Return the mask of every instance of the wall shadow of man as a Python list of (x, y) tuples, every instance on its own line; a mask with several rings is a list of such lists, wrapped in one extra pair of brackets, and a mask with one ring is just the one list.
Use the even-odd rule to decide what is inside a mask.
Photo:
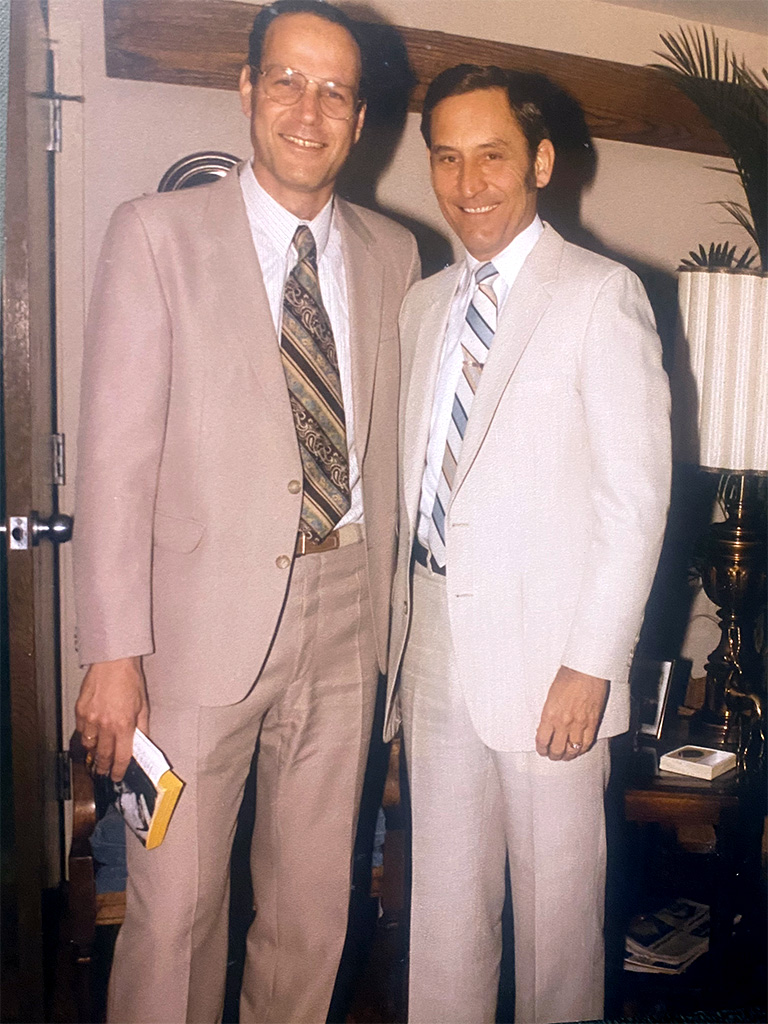
[[(542, 75), (537, 77), (542, 109), (551, 131), (556, 157), (552, 179), (540, 196), (539, 211), (567, 240), (626, 265), (638, 275), (646, 288), (655, 316), (662, 345), (665, 370), (671, 372), (673, 346), (678, 327), (677, 282), (674, 275), (644, 262), (625, 252), (610, 248), (582, 223), (581, 203), (584, 192), (594, 183), (599, 161), (583, 112), (577, 101), (564, 90)], [(707, 524), (714, 494), (711, 483), (689, 467), (676, 465), (673, 474), (672, 498), (667, 532), (638, 647), (646, 656), (666, 660), (679, 655), (688, 622), (693, 594), (689, 584), (689, 570), (696, 541)]]
[(352, 11), (362, 24), (366, 62), (369, 72), (367, 112), (363, 131), (359, 142), (352, 152), (338, 179), (337, 188), (341, 195), (353, 202), (386, 215), (411, 231), (416, 238), (422, 263), (423, 276), (427, 276), (453, 262), (453, 251), (447, 237), (418, 219), (381, 205), (376, 194), (382, 176), (391, 163), (404, 132), (411, 93), (417, 82), (403, 39), (393, 26), (377, 22), (377, 14), (360, 4)]

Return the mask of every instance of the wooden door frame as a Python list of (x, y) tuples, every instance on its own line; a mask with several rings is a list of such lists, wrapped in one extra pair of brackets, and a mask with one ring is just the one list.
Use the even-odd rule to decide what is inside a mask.
[[(50, 196), (50, 170), (44, 132), (46, 101), (34, 95), (44, 89), (46, 33), (42, 3), (12, 3), (10, 28), (5, 233), (6, 238), (3, 299), (3, 372), (6, 514), (28, 516), (33, 509), (46, 517), (56, 510), (50, 450), (55, 414), (53, 362), (52, 282), (50, 276), (50, 225), (47, 208), (41, 209), (40, 196)], [(7, 552), (8, 638), (14, 838), (14, 882), (18, 976), (18, 1020), (41, 1021), (45, 1018), (44, 926), (43, 895), (61, 881), (60, 810), (56, 790), (56, 758), (60, 743), (58, 720), (57, 558), (49, 544)]]

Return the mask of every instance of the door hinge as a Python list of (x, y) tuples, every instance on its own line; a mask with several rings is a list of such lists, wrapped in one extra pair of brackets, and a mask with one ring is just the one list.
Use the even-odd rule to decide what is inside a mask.
[(69, 101), (83, 103), (83, 97), (58, 93), (50, 92), (35, 92), (31, 94), (34, 98), (46, 100), (48, 104), (49, 116), (49, 135), (45, 151), (57, 153), (62, 151), (63, 132), (62, 127), (62, 101)]
[(52, 449), (52, 470), (53, 484), (59, 486), (63, 486), (66, 482), (65, 443), (65, 435), (62, 433), (55, 433), (51, 435)]
[(58, 96), (48, 97), (49, 111), (49, 138), (45, 151), (58, 153), (62, 151), (62, 111), (61, 98)]
[(62, 750), (57, 752), (56, 763), (56, 799), (59, 801), (66, 801), (71, 799), (71, 783), (70, 754), (68, 750)]

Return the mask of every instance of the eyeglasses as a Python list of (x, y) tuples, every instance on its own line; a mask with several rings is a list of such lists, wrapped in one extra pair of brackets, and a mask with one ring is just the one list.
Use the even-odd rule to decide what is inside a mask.
[(281, 105), (288, 106), (296, 104), (305, 93), (308, 82), (313, 82), (317, 87), (320, 110), (331, 119), (350, 120), (361, 106), (356, 91), (350, 86), (308, 76), (299, 71), (286, 67), (272, 65), (258, 72), (263, 81), (264, 92), (269, 99)]

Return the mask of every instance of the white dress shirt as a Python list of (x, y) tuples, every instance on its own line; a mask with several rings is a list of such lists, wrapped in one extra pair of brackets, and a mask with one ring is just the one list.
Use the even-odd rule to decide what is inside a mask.
[[(424, 547), (428, 547), (429, 526), (441, 471), (456, 389), (462, 369), (463, 360), (460, 341), (468, 308), (476, 286), (474, 275), (481, 263), (466, 251), (464, 269), (460, 276), (448, 319), (437, 378), (431, 419), (430, 434), (422, 483), (419, 520), (417, 532), (419, 541)], [(499, 275), (494, 284), (499, 318), (502, 313), (507, 296), (523, 264), (542, 233), (544, 227), (537, 214), (532, 223), (521, 232), (491, 261)]]
[(348, 294), (341, 239), (332, 197), (312, 221), (300, 220), (277, 202), (258, 182), (249, 161), (240, 169), (240, 181), (251, 231), (277, 336), (280, 339), (284, 287), (287, 278), (297, 261), (297, 254), (292, 242), (297, 227), (304, 223), (311, 230), (316, 244), (319, 283), (322, 297), (330, 322), (336, 346), (346, 425), (351, 503), (350, 508), (337, 526), (363, 521), (362, 488), (356, 452), (351, 367)]

